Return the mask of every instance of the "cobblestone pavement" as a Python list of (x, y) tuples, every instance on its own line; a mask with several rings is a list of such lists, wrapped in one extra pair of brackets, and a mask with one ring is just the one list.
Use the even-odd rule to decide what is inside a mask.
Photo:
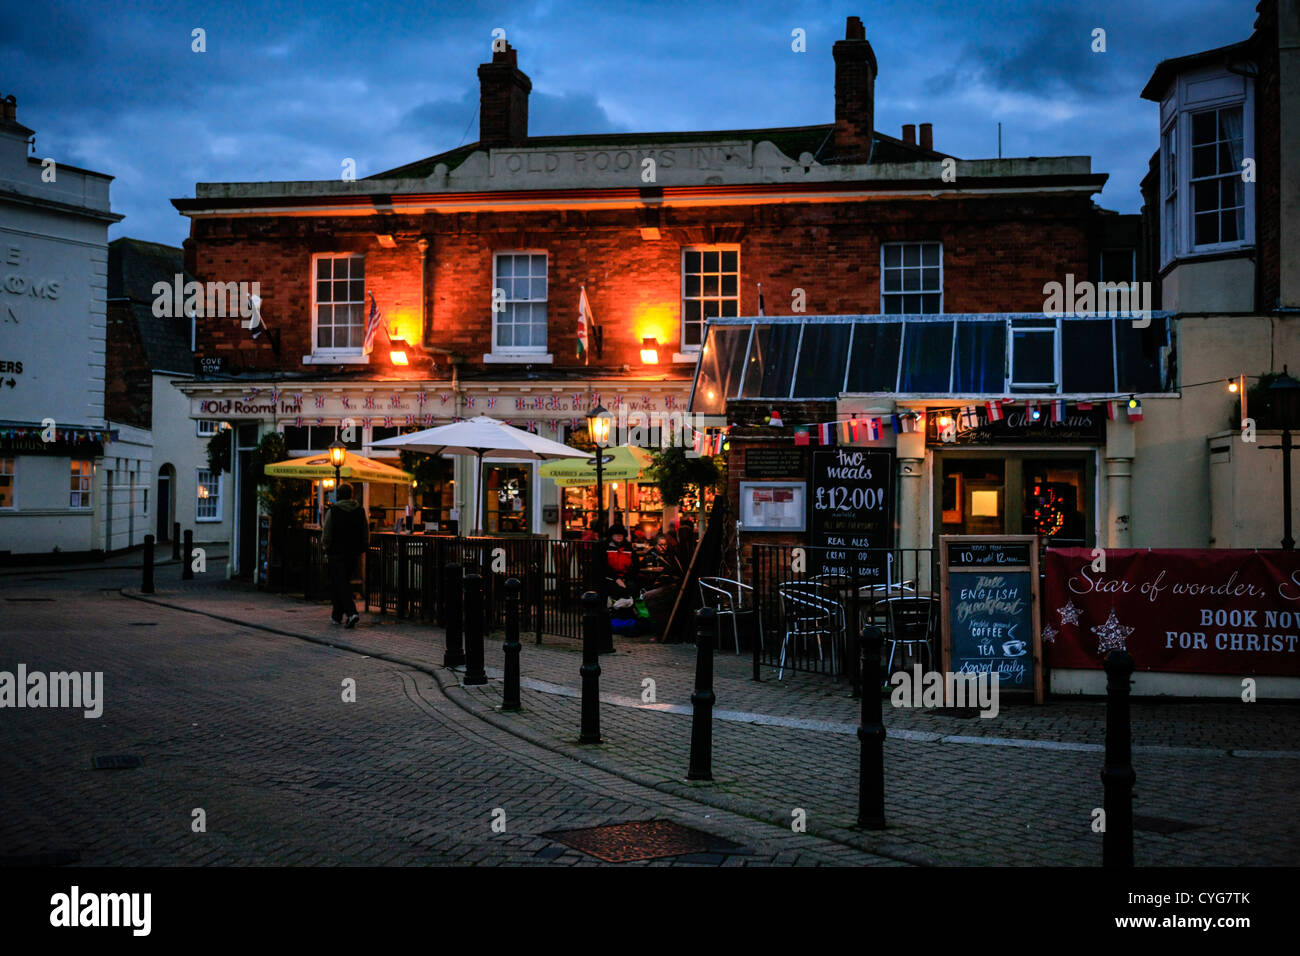
[[(360, 650), (427, 669), (448, 694), (437, 714), (459, 727), (473, 715), (480, 730), (507, 750), (516, 746), (593, 774), (611, 786), (631, 786), (654, 799), (678, 798), (697, 813), (769, 821), (768, 832), (785, 836), (796, 810), (805, 813), (810, 833), (887, 859), (917, 863), (1094, 865), (1100, 860), (1100, 836), (1091, 831), (1092, 811), (1103, 802), (1099, 779), (1105, 706), (1099, 701), (1069, 699), (1036, 707), (1005, 705), (998, 719), (964, 719), (937, 712), (886, 708), (888, 830), (875, 834), (852, 829), (856, 809), (858, 705), (844, 686), (805, 674), (752, 682), (749, 660), (724, 652), (717, 655), (717, 715), (714, 725), (714, 783), (686, 783), (694, 648), (615, 639), (620, 652), (601, 657), (604, 746), (577, 748), (579, 646), (550, 636), (540, 648), (525, 637), (523, 713), (499, 713), (500, 683), (463, 689), (457, 674), (442, 668), (442, 632), (378, 615), (365, 615), (361, 626), (348, 632), (328, 625), (326, 607), (210, 579), (181, 587), (160, 581), (159, 602)], [(1137, 701), (1133, 710), (1137, 813), (1145, 818), (1135, 840), (1139, 865), (1293, 864), (1300, 841), (1292, 822), (1300, 805), (1300, 708), (1289, 705)], [(502, 661), (500, 634), (487, 641), (488, 674), (499, 678)], [(190, 616), (180, 627), (222, 633), (209, 617)], [(171, 610), (122, 598), (150, 620)], [(643, 679), (655, 680), (656, 704), (642, 706)]]
[[(0, 581), (4, 626), (0, 636), (0, 671), (103, 671), (103, 716), (86, 720), (81, 710), (0, 709), (0, 863), (76, 862), (84, 865), (257, 864), (508, 864), (595, 865), (597, 860), (542, 836), (545, 832), (628, 820), (671, 819), (740, 843), (746, 852), (686, 855), (641, 865), (890, 864), (859, 850), (664, 793), (540, 748), (488, 724), (448, 701), (437, 682), (415, 668), (126, 598), (118, 590), (139, 575), (109, 568), (98, 574), (41, 571)], [(254, 624), (284, 617), (284, 601), (240, 594), (241, 610)], [(93, 770), (91, 760), (102, 754), (139, 754), (144, 766), (129, 770)], [(342, 687), (348, 678), (356, 683), (356, 703), (343, 703)], [(196, 807), (206, 814), (206, 834), (191, 830)], [(222, 588), (198, 583), (189, 595), (199, 599)], [(491, 829), (496, 807), (505, 811), (505, 833)]]

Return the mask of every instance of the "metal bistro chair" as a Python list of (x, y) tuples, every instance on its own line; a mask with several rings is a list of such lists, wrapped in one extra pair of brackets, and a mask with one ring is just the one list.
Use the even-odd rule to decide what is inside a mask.
[(829, 638), (832, 670), (835, 671), (837, 642), (846, 636), (845, 614), (842, 606), (825, 585), (812, 581), (784, 583), (778, 587), (785, 629), (779, 659), (778, 680), (782, 679), (787, 646), (792, 638), (816, 638), (819, 660), (823, 660), (822, 636)]
[(933, 597), (912, 595), (886, 597), (881, 603), (886, 606), (888, 627), (885, 639), (890, 645), (890, 652), (885, 671), (885, 682), (886, 686), (891, 675), (894, 656), (900, 645), (913, 660), (917, 660), (919, 651), (924, 658), (926, 670), (931, 667), (931, 643), (938, 620), (938, 603)]
[(718, 577), (701, 577), (699, 583), (702, 606), (713, 608), (719, 618), (724, 617), (730, 618), (737, 655), (740, 653), (738, 630), (738, 615), (753, 612), (757, 617), (757, 628), (758, 640), (761, 648), (763, 634), (761, 612), (753, 596), (753, 588), (737, 580)]

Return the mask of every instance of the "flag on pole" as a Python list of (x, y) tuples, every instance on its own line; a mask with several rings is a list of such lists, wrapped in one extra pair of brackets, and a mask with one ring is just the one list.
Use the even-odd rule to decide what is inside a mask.
[(585, 365), (588, 361), (589, 345), (589, 334), (593, 321), (590, 305), (585, 290), (585, 286), (581, 286), (580, 291), (577, 336), (577, 357), (583, 360)]
[(987, 417), (989, 422), (996, 422), (1003, 420), (1002, 403), (998, 400), (993, 400), (985, 403)]
[(1067, 416), (1067, 405), (1066, 401), (1062, 399), (1051, 401), (1051, 421), (1057, 423), (1061, 423), (1065, 421)]
[(268, 329), (260, 313), (260, 307), (262, 303), (262, 298), (257, 295), (250, 295), (248, 300), (249, 304), (250, 314), (246, 327), (252, 331), (252, 338), (256, 340), (264, 329)]
[(373, 293), (370, 293), (370, 308), (366, 326), (363, 350), (364, 354), (370, 354), (373, 348), (374, 340), (380, 327), (382, 317)]
[(834, 423), (822, 423), (817, 425), (819, 443), (828, 446), (834, 444)]

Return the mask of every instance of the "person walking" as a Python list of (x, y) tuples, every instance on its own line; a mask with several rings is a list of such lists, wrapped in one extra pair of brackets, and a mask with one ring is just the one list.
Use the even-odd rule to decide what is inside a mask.
[(334, 504), (327, 511), (322, 532), (322, 549), (325, 556), (330, 583), (332, 602), (331, 622), (353, 629), (359, 621), (352, 588), (352, 578), (358, 556), (367, 550), (369, 531), (364, 511), (355, 499), (352, 485), (340, 482)]

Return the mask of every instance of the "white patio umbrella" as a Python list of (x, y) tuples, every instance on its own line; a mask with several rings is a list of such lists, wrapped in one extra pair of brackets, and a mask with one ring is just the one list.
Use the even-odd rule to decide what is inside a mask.
[(590, 454), (510, 425), (486, 415), (474, 418), (431, 428), (372, 443), (371, 448), (394, 448), (431, 454), (472, 455), (477, 458), (476, 476), (474, 533), (479, 533), (480, 505), (484, 456), (512, 460), (546, 460), (560, 458), (591, 458)]

